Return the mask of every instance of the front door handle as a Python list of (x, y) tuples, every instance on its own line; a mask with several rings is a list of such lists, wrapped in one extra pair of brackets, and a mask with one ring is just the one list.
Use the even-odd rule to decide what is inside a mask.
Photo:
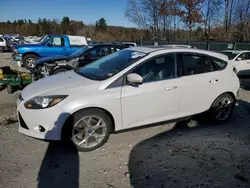
[(178, 88), (176, 87), (178, 86), (175, 86), (171, 87), (166, 87), (165, 90), (167, 91), (171, 91)]

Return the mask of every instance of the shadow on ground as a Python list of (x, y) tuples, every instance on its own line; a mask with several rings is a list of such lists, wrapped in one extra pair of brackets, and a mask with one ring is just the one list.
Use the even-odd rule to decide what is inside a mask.
[(250, 187), (250, 104), (244, 101), (239, 101), (239, 106), (236, 107), (234, 115), (227, 124), (215, 126), (203, 123), (200, 117), (196, 119), (198, 122), (197, 127), (189, 128), (185, 122), (179, 123), (171, 130), (160, 134), (141, 142), (134, 147), (131, 152), (129, 158), (129, 168), (131, 185), (136, 188), (143, 187), (167, 187), (171, 188), (192, 187)]
[[(79, 159), (78, 152), (75, 146), (70, 142), (54, 142), (49, 143), (48, 147), (42, 162), (38, 175), (37, 179), (38, 183), (38, 188), (79, 188)], [(62, 114), (55, 123), (57, 126), (61, 122), (61, 118), (65, 118), (65, 114)], [(46, 136), (52, 133), (51, 131), (46, 134)]]
[(242, 77), (240, 78), (241, 88), (245, 90), (250, 91), (250, 77)]

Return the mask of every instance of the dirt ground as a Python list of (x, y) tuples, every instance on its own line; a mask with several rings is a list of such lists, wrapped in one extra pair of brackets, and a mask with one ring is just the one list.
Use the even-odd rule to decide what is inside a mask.
[[(6, 90), (0, 91), (0, 142), (1, 146), (0, 153), (0, 187), (11, 188), (33, 188), (37, 187), (42, 188), (99, 188), (106, 187), (117, 188), (136, 187), (170, 188), (195, 187), (232, 188), (236, 187), (245, 188), (250, 187), (250, 80), (245, 78), (242, 82), (242, 88), (240, 94), (239, 101), (233, 116), (228, 123), (221, 125), (211, 125), (203, 122), (202, 119), (197, 122), (193, 120), (189, 122), (162, 124), (134, 130), (120, 132), (112, 135), (107, 143), (101, 148), (91, 152), (85, 153), (78, 153), (74, 147), (57, 142), (50, 143), (34, 139), (21, 134), (17, 130), (18, 125), (15, 116), (16, 110), (16, 100), (18, 96), (18, 92), (11, 95), (7, 94)], [(5, 53), (0, 55), (0, 66), (11, 64), (10, 54)]]

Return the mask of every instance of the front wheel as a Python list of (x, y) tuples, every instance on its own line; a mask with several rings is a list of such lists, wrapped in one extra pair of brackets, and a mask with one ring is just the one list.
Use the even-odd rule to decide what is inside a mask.
[(25, 67), (29, 70), (30, 70), (34, 67), (33, 63), (39, 58), (37, 55), (31, 54), (26, 55), (23, 59), (23, 63)]
[(236, 100), (235, 102), (235, 100), (230, 94), (226, 93), (221, 95), (213, 102), (213, 103), (209, 112), (210, 114), (211, 119), (216, 123), (223, 123), (227, 121), (230, 117), (232, 114), (235, 107)]
[(73, 115), (73, 122), (72, 126), (66, 124), (65, 126), (69, 126), (63, 129), (64, 138), (70, 137), (70, 138), (73, 143), (79, 151), (85, 152), (94, 150), (102, 146), (108, 139), (110, 135), (112, 128), (112, 122), (110, 118), (104, 111), (97, 109), (88, 109), (81, 111)]

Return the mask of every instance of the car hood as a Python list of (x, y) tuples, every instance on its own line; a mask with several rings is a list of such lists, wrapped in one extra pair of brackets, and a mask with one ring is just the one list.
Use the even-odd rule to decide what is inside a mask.
[(100, 83), (100, 81), (96, 81), (88, 79), (80, 75), (79, 75), (73, 71), (68, 71), (62, 73), (47, 77), (39, 80), (29, 85), (22, 90), (21, 95), (24, 100), (28, 100), (36, 96), (55, 95), (69, 95), (72, 93), (76, 93), (78, 89), (83, 87), (87, 89), (85, 91), (96, 90)]
[(43, 65), (43, 64), (51, 61), (62, 60), (68, 60), (74, 58), (70, 56), (59, 55), (57, 56), (52, 56), (41, 58), (37, 60), (32, 64), (37, 65)]
[(15, 47), (16, 49), (21, 48), (26, 48), (37, 47), (41, 47), (45, 45), (39, 44), (23, 44), (21, 45), (16, 45)]

